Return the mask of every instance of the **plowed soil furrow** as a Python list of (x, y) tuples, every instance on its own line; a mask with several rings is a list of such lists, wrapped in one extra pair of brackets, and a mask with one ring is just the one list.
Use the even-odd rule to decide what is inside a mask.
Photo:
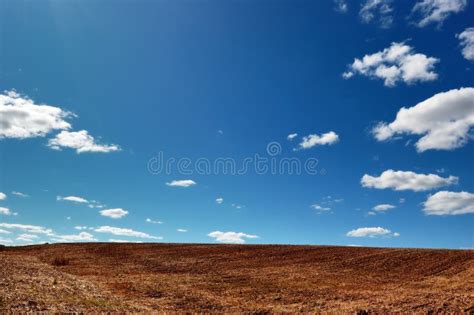
[(14, 311), (90, 312), (186, 311), (195, 312), (330, 312), (345, 313), (368, 312), (463, 313), (474, 309), (474, 251), (462, 250), (402, 249), (314, 246), (167, 244), (120, 244), (93, 243), (89, 244), (61, 244), (6, 248), (0, 251), (0, 309)]

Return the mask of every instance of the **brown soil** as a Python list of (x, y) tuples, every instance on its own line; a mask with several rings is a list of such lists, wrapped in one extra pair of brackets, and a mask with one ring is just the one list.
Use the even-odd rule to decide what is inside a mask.
[(287, 312), (384, 313), (389, 312), (432, 313), (474, 313), (474, 251), (417, 249), (395, 249), (315, 246), (141, 244), (58, 244), (0, 249), (0, 311), (98, 312), (178, 311), (203, 312)]

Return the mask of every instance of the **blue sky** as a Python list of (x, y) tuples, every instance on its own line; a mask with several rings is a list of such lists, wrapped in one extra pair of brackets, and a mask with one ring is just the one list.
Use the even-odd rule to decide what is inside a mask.
[[(455, 0), (448, 6), (437, 0), (401, 1), (196, 1), (5, 1), (0, 12), (0, 193), (0, 242), (9, 245), (62, 241), (131, 241), (326, 244), (400, 247), (472, 248), (474, 244), (474, 144), (471, 139), (474, 122), (474, 5), (467, 1)], [(195, 168), (200, 157), (214, 166), (219, 158), (229, 158), (237, 166), (256, 155), (277, 163), (290, 158), (303, 166), (308, 161), (318, 161), (310, 172), (256, 172), (253, 163), (243, 175), (212, 171), (204, 174)], [(164, 160), (185, 159), (191, 163), (184, 172), (173, 166), (169, 172), (154, 172), (149, 168), (161, 153)]]

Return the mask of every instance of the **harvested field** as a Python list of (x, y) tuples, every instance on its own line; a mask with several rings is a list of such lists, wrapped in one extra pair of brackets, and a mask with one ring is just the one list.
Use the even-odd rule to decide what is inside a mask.
[(401, 249), (319, 246), (239, 245), (134, 244), (91, 243), (87, 244), (61, 244), (6, 248), (0, 249), (0, 309), (15, 311), (48, 311), (73, 312), (111, 311), (269, 312), (315, 312), (322, 311), (353, 312), (410, 312), (423, 313), (432, 312), (451, 313), (474, 312), (474, 251), (464, 250)]

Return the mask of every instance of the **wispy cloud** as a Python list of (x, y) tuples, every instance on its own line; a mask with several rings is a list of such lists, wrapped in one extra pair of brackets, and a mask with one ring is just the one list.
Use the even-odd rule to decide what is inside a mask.
[(64, 197), (58, 196), (57, 195), (56, 200), (61, 201), (68, 201), (76, 203), (83, 203), (85, 204), (90, 202), (86, 199), (81, 197), (75, 196), (68, 196)]
[(31, 225), (22, 224), (4, 223), (0, 223), (0, 228), (17, 230), (24, 231), (28, 233), (39, 234), (44, 234), (50, 236), (54, 235), (53, 230), (41, 226)]
[(93, 242), (98, 240), (90, 233), (86, 232), (80, 232), (79, 234), (63, 235), (54, 235), (51, 239), (58, 242)]
[(26, 198), (30, 196), (21, 192), (13, 191), (12, 190), (12, 194), (19, 197)]
[(95, 232), (102, 233), (106, 233), (119, 236), (125, 236), (141, 238), (150, 239), (161, 240), (162, 238), (163, 237), (159, 237), (153, 236), (147, 233), (133, 230), (132, 229), (115, 227), (109, 226), (101, 226), (99, 227), (94, 229)]
[(192, 180), (188, 179), (184, 180), (174, 180), (170, 182), (166, 183), (166, 185), (173, 187), (189, 187), (197, 184), (196, 183), (196, 182)]
[(348, 10), (348, 5), (347, 0), (334, 0), (335, 6), (335, 10), (338, 12), (342, 13), (346, 13)]
[(16, 239), (17, 241), (26, 242), (33, 242), (39, 238), (38, 235), (32, 234), (19, 234)]
[(8, 216), (13, 215), (17, 215), (17, 213), (11, 212), (12, 211), (8, 208), (4, 207), (0, 207), (0, 215), (4, 215)]
[(372, 210), (379, 212), (383, 212), (388, 210), (396, 208), (396, 206), (389, 204), (380, 204), (373, 207)]
[(287, 136), (287, 140), (291, 141), (292, 140), (298, 136), (298, 134), (296, 133), (292, 133)]
[(368, 23), (375, 21), (383, 28), (388, 28), (392, 26), (393, 22), (393, 18), (392, 14), (393, 14), (392, 0), (366, 0), (362, 6), (360, 10), (359, 14), (363, 22)]
[(424, 27), (430, 24), (436, 24), (439, 28), (447, 18), (451, 15), (463, 11), (467, 6), (467, 0), (419, 0), (414, 6), (412, 10), (412, 18), (419, 20), (415, 23), (420, 27)]
[(330, 211), (332, 209), (329, 207), (324, 207), (318, 204), (314, 204), (310, 206), (312, 208), (318, 211), (319, 213), (326, 212)]
[(148, 223), (157, 224), (163, 224), (163, 222), (158, 220), (153, 220), (149, 218), (148, 217), (145, 221)]
[(465, 59), (472, 61), (474, 61), (474, 27), (469, 27), (471, 28), (467, 28), (461, 33), (455, 36), (459, 39), (462, 50), (461, 52)]

